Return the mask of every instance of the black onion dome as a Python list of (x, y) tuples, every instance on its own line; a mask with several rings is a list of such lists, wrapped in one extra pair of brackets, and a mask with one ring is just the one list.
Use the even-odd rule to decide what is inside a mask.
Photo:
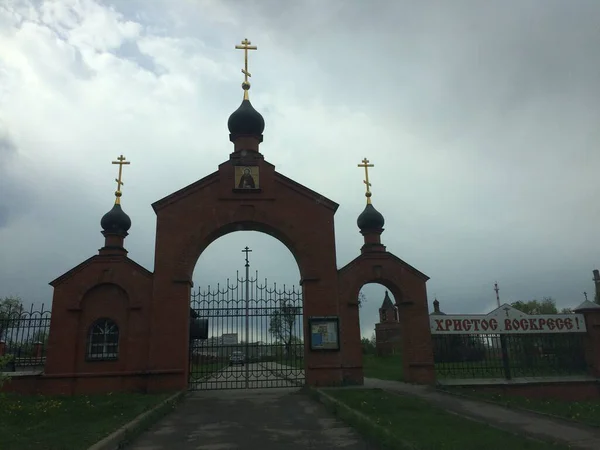
[(249, 100), (244, 99), (238, 109), (231, 114), (228, 120), (228, 128), (231, 134), (235, 136), (240, 135), (249, 135), (258, 136), (262, 135), (265, 127), (265, 123), (264, 119), (260, 113), (254, 109)]
[(102, 217), (101, 222), (102, 227), (105, 232), (114, 233), (126, 233), (130, 229), (131, 225), (131, 220), (129, 216), (123, 211), (120, 204), (115, 204), (111, 210)]
[(372, 204), (367, 204), (363, 212), (359, 216), (357, 220), (357, 224), (361, 231), (378, 230), (382, 229), (384, 225), (384, 217), (374, 208)]

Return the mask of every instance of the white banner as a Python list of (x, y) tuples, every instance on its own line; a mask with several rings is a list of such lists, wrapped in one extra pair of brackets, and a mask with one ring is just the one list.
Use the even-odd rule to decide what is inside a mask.
[(430, 315), (430, 326), (432, 334), (528, 334), (567, 333), (586, 332), (585, 320), (583, 314), (568, 314), (528, 315), (507, 304), (505, 304), (486, 315)]

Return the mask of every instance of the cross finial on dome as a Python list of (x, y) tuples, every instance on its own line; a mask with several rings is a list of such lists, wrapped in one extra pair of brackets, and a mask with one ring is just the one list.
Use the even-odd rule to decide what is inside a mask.
[(374, 167), (374, 164), (369, 164), (369, 160), (365, 157), (362, 161), (362, 164), (359, 164), (358, 167), (364, 167), (365, 171), (365, 180), (363, 180), (366, 186), (366, 191), (365, 195), (367, 199), (367, 204), (371, 204), (371, 194), (372, 196), (370, 189), (371, 184), (369, 181), (368, 172), (368, 168), (370, 167)]
[(131, 163), (125, 160), (127, 159), (121, 154), (117, 159), (117, 161), (113, 161), (112, 164), (118, 164), (119, 166), (118, 178), (114, 179), (117, 183), (117, 189), (115, 193), (115, 204), (120, 204), (120, 197), (122, 196), (121, 187), (124, 183), (122, 180), (122, 169), (123, 165), (128, 165)]
[(247, 79), (252, 76), (248, 70), (248, 50), (257, 50), (257, 46), (252, 46), (250, 41), (246, 38), (241, 43), (241, 45), (236, 45), (235, 48), (244, 50), (244, 67), (241, 71), (244, 75), (244, 80), (242, 84), (242, 88), (244, 91), (244, 100), (249, 100), (248, 91), (250, 88), (250, 83)]

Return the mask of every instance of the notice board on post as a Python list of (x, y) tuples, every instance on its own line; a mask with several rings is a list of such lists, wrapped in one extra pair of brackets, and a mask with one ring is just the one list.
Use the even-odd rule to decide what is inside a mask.
[(309, 317), (310, 343), (310, 351), (340, 351), (339, 328), (339, 316), (319, 316), (317, 317)]

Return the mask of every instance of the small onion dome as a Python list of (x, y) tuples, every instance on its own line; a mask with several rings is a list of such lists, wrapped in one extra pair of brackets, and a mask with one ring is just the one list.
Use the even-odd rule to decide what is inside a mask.
[(384, 217), (374, 208), (372, 204), (368, 203), (363, 212), (359, 216), (357, 220), (357, 225), (361, 231), (370, 231), (381, 230), (384, 225)]
[(101, 221), (101, 225), (104, 231), (104, 232), (113, 233), (126, 234), (131, 226), (131, 220), (129, 216), (123, 211), (120, 204), (115, 204), (111, 210), (102, 217)]
[(228, 120), (228, 128), (232, 136), (246, 135), (261, 136), (265, 127), (265, 121), (261, 114), (255, 110), (248, 99), (244, 99), (238, 109), (231, 114)]

